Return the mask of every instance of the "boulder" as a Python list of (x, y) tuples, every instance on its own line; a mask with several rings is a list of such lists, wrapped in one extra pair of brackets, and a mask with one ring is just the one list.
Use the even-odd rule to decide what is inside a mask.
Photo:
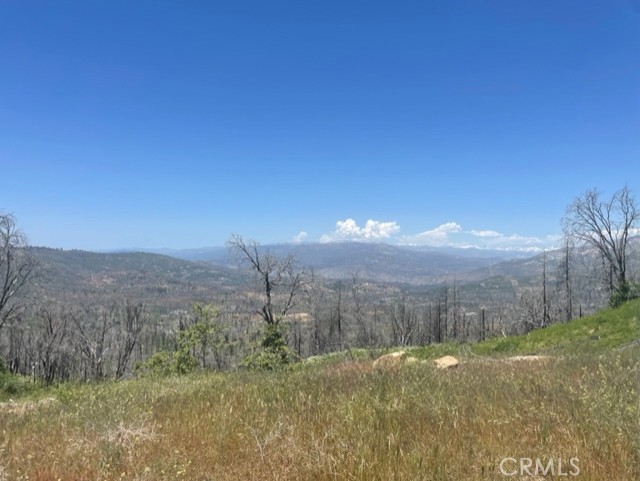
[(458, 359), (452, 356), (448, 355), (434, 360), (435, 367), (439, 369), (444, 369), (456, 367), (459, 365)]
[(406, 351), (399, 351), (393, 353), (387, 354), (380, 357), (374, 361), (373, 366), (375, 368), (383, 368), (381, 369), (389, 368), (393, 368), (402, 365), (405, 360), (406, 356)]

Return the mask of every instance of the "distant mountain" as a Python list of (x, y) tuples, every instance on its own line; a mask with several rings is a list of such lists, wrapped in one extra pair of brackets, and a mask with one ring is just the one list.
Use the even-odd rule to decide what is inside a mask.
[(184, 305), (184, 301), (205, 300), (210, 297), (231, 290), (244, 279), (244, 275), (236, 270), (205, 263), (194, 262), (158, 254), (137, 252), (100, 253), (77, 250), (65, 250), (40, 247), (29, 248), (37, 263), (35, 282), (31, 293), (64, 301), (63, 300), (91, 302), (97, 298), (104, 300), (129, 298), (139, 301), (153, 301), (153, 305), (163, 305), (167, 306)]
[(281, 255), (292, 251), (301, 265), (312, 268), (325, 277), (334, 279), (349, 278), (355, 273), (365, 279), (381, 282), (392, 282), (425, 285), (438, 283), (460, 273), (491, 265), (501, 260), (497, 258), (469, 256), (460, 252), (423, 251), (412, 248), (379, 243), (362, 243), (351, 242), (347, 243), (309, 244), (295, 246), (285, 245), (268, 247), (273, 253)]
[[(238, 268), (239, 263), (225, 247), (170, 251), (174, 256), (145, 252), (115, 252), (105, 253), (32, 247), (31, 251), (38, 263), (37, 274), (28, 294), (39, 300), (48, 298), (75, 305), (105, 304), (113, 300), (130, 300), (147, 303), (160, 313), (185, 308), (195, 301), (227, 302), (246, 292), (250, 272)], [(517, 303), (522, 289), (540, 286), (543, 265), (546, 260), (548, 282), (555, 287), (561, 274), (563, 250), (556, 250), (525, 258), (504, 259), (504, 255), (458, 249), (422, 249), (384, 244), (351, 242), (323, 244), (281, 244), (261, 247), (278, 256), (294, 255), (299, 267), (304, 267), (329, 280), (350, 279), (355, 274), (363, 281), (376, 283), (383, 293), (386, 287), (396, 291), (401, 288), (418, 296), (454, 282), (461, 288), (460, 294), (469, 305), (484, 305), (490, 301), (494, 303)], [(600, 263), (598, 255), (592, 249), (573, 253), (572, 273), (577, 291), (581, 279), (593, 278)], [(634, 238), (628, 257), (629, 276), (633, 281), (640, 272), (640, 238)]]
[[(494, 265), (508, 259), (524, 257), (522, 253), (507, 251), (487, 251), (479, 249), (444, 248), (430, 248), (392, 245), (383, 243), (344, 242), (340, 243), (280, 244), (260, 246), (264, 250), (278, 256), (294, 255), (299, 266), (312, 269), (318, 274), (330, 279), (343, 279), (352, 277), (356, 273), (363, 279), (380, 282), (406, 283), (416, 285), (425, 285), (436, 284), (453, 278), (463, 273)], [(238, 262), (225, 247), (209, 247), (208, 248), (175, 250), (165, 249), (153, 251), (192, 261), (205, 261), (218, 266), (230, 268), (237, 267)]]
[[(463, 282), (470, 282), (479, 281), (490, 278), (502, 278), (514, 280), (537, 279), (541, 277), (543, 272), (543, 267), (546, 263), (547, 274), (552, 277), (562, 270), (563, 260), (565, 256), (564, 249), (553, 249), (546, 252), (512, 257), (464, 272), (458, 279)], [(570, 253), (572, 274), (579, 276), (592, 276), (602, 265), (601, 255), (592, 247), (585, 247), (580, 249), (573, 249)], [(629, 239), (627, 254), (627, 273), (630, 280), (634, 281), (640, 278), (640, 236), (636, 236)]]
[[(343, 242), (264, 245), (260, 248), (280, 257), (294, 255), (298, 265), (329, 279), (350, 279), (355, 273), (363, 280), (379, 282), (410, 284), (416, 286), (434, 285), (455, 280), (462, 282), (474, 282), (493, 277), (522, 279), (541, 276), (543, 254), (527, 255), (520, 252), (454, 248), (433, 248), (393, 245), (381, 243)], [(208, 286), (236, 285), (245, 274), (238, 268), (239, 262), (226, 247), (204, 247), (191, 249), (156, 249), (151, 252), (119, 252), (101, 253), (34, 248), (43, 258), (46, 265), (55, 266), (56, 276), (51, 276), (50, 283), (59, 282), (74, 273), (93, 282), (102, 275), (110, 278), (119, 275), (126, 277), (120, 280), (126, 283), (141, 275), (147, 280), (159, 283), (202, 283)], [(630, 275), (637, 275), (640, 253), (640, 236), (630, 240), (631, 248), (629, 255)], [(559, 266), (562, 250), (554, 250), (545, 252), (549, 272)], [(573, 254), (593, 265), (597, 257), (596, 253), (585, 252)], [(137, 274), (123, 274), (133, 270)]]
[(182, 249), (162, 248), (139, 248), (135, 248), (121, 249), (112, 251), (108, 251), (105, 253), (123, 253), (140, 252), (164, 255), (180, 259), (192, 261), (205, 261), (217, 264), (219, 262), (212, 262), (212, 261), (224, 259), (228, 256), (229, 252), (226, 247), (213, 247), (191, 248)]

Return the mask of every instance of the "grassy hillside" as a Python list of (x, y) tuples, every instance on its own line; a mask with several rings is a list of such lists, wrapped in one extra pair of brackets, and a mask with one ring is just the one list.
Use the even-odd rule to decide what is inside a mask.
[(408, 349), (411, 355), (419, 358), (430, 359), (447, 354), (461, 356), (495, 356), (540, 354), (549, 355), (569, 355), (603, 353), (609, 350), (629, 347), (640, 342), (640, 299), (625, 304), (617, 309), (605, 309), (593, 315), (533, 331), (525, 335), (495, 338), (469, 345), (453, 344), (434, 345)]
[(634, 342), (640, 342), (640, 299), (626, 304), (617, 309), (607, 309), (587, 317), (533, 331), (525, 335), (492, 339), (475, 345), (472, 351), (481, 354), (505, 353), (524, 354), (538, 354), (569, 353), (574, 354), (600, 352), (614, 348), (620, 348)]
[[(269, 480), (449, 480), (544, 479), (533, 476), (504, 477), (498, 469), (504, 457), (540, 459), (546, 466), (551, 459), (556, 470), (560, 461), (566, 474), (570, 458), (578, 458), (579, 481), (629, 481), (640, 479), (640, 346), (629, 342), (637, 338), (639, 303), (631, 303), (620, 309), (509, 340), (491, 340), (474, 348), (483, 358), (470, 354), (457, 369), (440, 371), (428, 364), (416, 364), (389, 371), (374, 370), (371, 360), (311, 362), (290, 371), (268, 372), (203, 373), (181, 378), (141, 379), (96, 385), (67, 385), (39, 393), (31, 400), (0, 403), (0, 479), (13, 480)], [(543, 362), (485, 362), (484, 356), (507, 353), (562, 353)], [(465, 347), (446, 345), (422, 353), (425, 357)]]

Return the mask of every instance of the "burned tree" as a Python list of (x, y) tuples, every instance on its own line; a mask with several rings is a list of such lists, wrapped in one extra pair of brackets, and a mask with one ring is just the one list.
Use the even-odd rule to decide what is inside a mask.
[(112, 321), (115, 309), (115, 305), (109, 310), (101, 307), (93, 310), (87, 310), (80, 314), (72, 314), (72, 320), (76, 328), (74, 345), (79, 352), (84, 362), (84, 379), (102, 380), (105, 376), (105, 370), (106, 358), (109, 347), (109, 343), (108, 334), (112, 326)]
[(295, 258), (291, 255), (280, 258), (263, 249), (254, 241), (244, 241), (241, 236), (234, 234), (226, 245), (238, 256), (240, 261), (249, 267), (255, 275), (257, 280), (264, 292), (264, 302), (258, 312), (268, 325), (277, 325), (289, 312), (296, 304), (298, 296), (302, 293), (304, 272), (295, 270)]
[(294, 257), (290, 255), (280, 258), (263, 249), (254, 241), (245, 242), (241, 236), (233, 234), (227, 244), (232, 251), (239, 257), (240, 261), (249, 267), (255, 275), (257, 281), (264, 293), (263, 306), (257, 311), (266, 323), (261, 344), (261, 352), (251, 355), (244, 360), (244, 365), (251, 368), (264, 368), (271, 369), (290, 362), (295, 358), (295, 353), (287, 347), (285, 329), (281, 322), (295, 306), (304, 289), (304, 271), (296, 270)]
[(602, 200), (597, 190), (589, 190), (582, 196), (577, 198), (569, 205), (564, 222), (564, 232), (567, 237), (575, 240), (577, 245), (588, 246), (596, 250), (601, 257), (610, 274), (609, 279), (610, 301), (612, 305), (616, 305), (627, 300), (630, 288), (627, 275), (627, 257), (629, 240), (640, 220), (640, 212), (637, 208), (628, 187), (626, 186), (616, 192), (609, 200)]
[(117, 361), (115, 378), (120, 378), (125, 374), (131, 359), (133, 352), (139, 341), (142, 332), (149, 318), (145, 315), (145, 306), (141, 303), (133, 304), (127, 300), (124, 306), (117, 315), (118, 331), (116, 335), (117, 355)]
[(417, 325), (417, 319), (418, 319), (414, 310), (407, 302), (406, 298), (403, 294), (393, 307), (391, 314), (392, 325), (393, 343), (402, 347), (410, 345), (412, 342), (414, 331)]
[(57, 378), (63, 379), (68, 378), (72, 363), (68, 349), (64, 342), (69, 332), (68, 328), (70, 316), (64, 309), (54, 306), (42, 306), (36, 314), (36, 338), (31, 345), (25, 347), (29, 352), (31, 358), (37, 361), (38, 368), (37, 372), (45, 383), (50, 384)]
[(20, 315), (24, 307), (18, 300), (17, 295), (26, 285), (33, 273), (34, 262), (29, 252), (26, 236), (16, 227), (16, 219), (12, 214), (0, 214), (0, 329)]

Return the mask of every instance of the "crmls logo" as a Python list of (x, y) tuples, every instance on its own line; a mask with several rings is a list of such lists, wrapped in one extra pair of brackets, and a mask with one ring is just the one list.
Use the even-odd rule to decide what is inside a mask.
[[(562, 458), (543, 460), (539, 459), (523, 458), (515, 459), (517, 458), (508, 457), (501, 460), (499, 467), (501, 473), (505, 476), (524, 476), (525, 474), (529, 476), (545, 476), (549, 475), (556, 476), (578, 476), (580, 473), (579, 462), (579, 458), (571, 458), (568, 462)], [(567, 469), (569, 465), (571, 469)]]

